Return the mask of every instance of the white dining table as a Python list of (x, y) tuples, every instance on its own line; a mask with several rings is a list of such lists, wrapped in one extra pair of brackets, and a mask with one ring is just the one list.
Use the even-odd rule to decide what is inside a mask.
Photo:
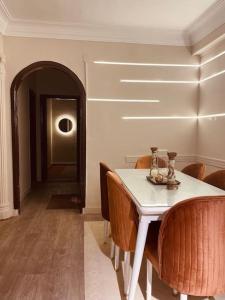
[(195, 197), (204, 196), (208, 196), (225, 195), (225, 191), (208, 184), (178, 171), (175, 171), (176, 178), (180, 183), (178, 190), (167, 190), (166, 185), (155, 185), (146, 180), (146, 176), (149, 175), (149, 170), (145, 169), (116, 169), (115, 171), (120, 178), (125, 187), (131, 195), (132, 199), (136, 206), (139, 216), (139, 224), (136, 245), (135, 250), (133, 267), (130, 285), (128, 300), (134, 300), (137, 285), (144, 251), (149, 224), (150, 222), (158, 220), (162, 214), (175, 204), (181, 201)]

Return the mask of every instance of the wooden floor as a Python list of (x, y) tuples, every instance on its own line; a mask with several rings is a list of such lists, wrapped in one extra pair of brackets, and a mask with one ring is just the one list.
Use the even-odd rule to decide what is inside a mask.
[(29, 196), (23, 208), (21, 216), (4, 221), (0, 221), (0, 300), (12, 300), (16, 299), (25, 300), (58, 300), (84, 300), (84, 223), (83, 216), (71, 209), (65, 210), (54, 210), (46, 209), (50, 194), (48, 190), (38, 189)]

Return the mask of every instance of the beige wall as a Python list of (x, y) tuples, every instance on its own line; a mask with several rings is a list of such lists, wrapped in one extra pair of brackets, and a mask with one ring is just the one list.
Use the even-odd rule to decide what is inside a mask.
[(67, 100), (61, 101), (52, 99), (52, 104), (52, 159), (52, 164), (76, 163), (77, 154), (76, 151), (77, 147), (77, 143), (76, 136), (77, 138), (76, 130), (69, 135), (64, 135), (58, 132), (55, 125), (57, 118), (63, 115), (67, 115), (73, 118), (75, 123), (75, 128), (77, 123), (76, 108), (76, 100)]
[[(171, 150), (175, 150), (180, 154), (192, 154), (197, 152), (197, 122), (193, 120), (159, 121), (125, 121), (120, 118), (124, 115), (196, 115), (198, 94), (196, 85), (190, 84), (123, 84), (119, 83), (120, 78), (183, 80), (194, 80), (198, 78), (198, 70), (193, 68), (144, 67), (114, 66), (95, 65), (90, 61), (97, 60), (132, 61), (158, 63), (178, 63), (185, 64), (197, 62), (197, 58), (190, 55), (189, 49), (182, 47), (160, 46), (114, 43), (81, 42), (77, 41), (5, 37), (4, 42), (7, 55), (7, 100), (9, 104), (9, 90), (12, 80), (19, 71), (31, 63), (42, 60), (49, 60), (61, 63), (68, 67), (78, 76), (85, 86), (88, 97), (123, 98), (131, 98), (160, 99), (160, 104), (134, 103), (121, 103), (87, 102), (87, 208), (99, 207), (99, 168), (98, 164), (101, 159), (106, 162), (113, 168), (128, 167), (126, 160), (126, 155), (138, 155), (148, 153), (150, 145), (154, 145)], [(10, 110), (8, 104), (8, 124), (10, 124)], [(11, 169), (11, 161), (8, 165)]]
[[(216, 118), (211, 118), (203, 119), (199, 120), (198, 131), (198, 154), (204, 157), (221, 160), (225, 162), (225, 117), (218, 117)], [(225, 113), (225, 74), (221, 75), (204, 82), (200, 86), (200, 93), (199, 114), (202, 115)], [(225, 69), (225, 54), (215, 60), (201, 67), (201, 78), (204, 78), (213, 74), (221, 71)], [(211, 58), (225, 50), (225, 40), (212, 48), (207, 52), (203, 53), (202, 58), (202, 62), (203, 62)], [(210, 172), (212, 169), (210, 167)]]

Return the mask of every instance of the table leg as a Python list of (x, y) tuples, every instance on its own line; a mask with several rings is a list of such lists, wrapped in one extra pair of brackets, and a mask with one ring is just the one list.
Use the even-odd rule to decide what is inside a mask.
[(140, 271), (141, 264), (143, 256), (144, 249), (146, 241), (147, 233), (148, 231), (149, 221), (144, 218), (145, 217), (140, 217), (138, 232), (136, 245), (134, 258), (134, 262), (133, 267), (131, 280), (130, 287), (129, 295), (128, 300), (134, 300), (139, 275)]

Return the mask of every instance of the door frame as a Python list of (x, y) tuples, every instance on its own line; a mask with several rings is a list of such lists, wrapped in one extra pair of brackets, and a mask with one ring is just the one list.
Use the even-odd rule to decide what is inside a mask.
[(65, 66), (59, 63), (52, 61), (39, 61), (29, 65), (23, 69), (17, 74), (12, 83), (10, 91), (11, 97), (11, 113), (12, 135), (12, 145), (13, 167), (13, 194), (14, 208), (20, 211), (21, 207), (20, 191), (19, 170), (19, 142), (18, 119), (18, 105), (17, 92), (21, 84), (26, 77), (37, 71), (48, 69), (58, 70), (67, 75), (73, 80), (78, 92), (80, 99), (78, 110), (79, 128), (79, 133), (78, 138), (80, 142), (79, 145), (79, 151), (78, 160), (80, 168), (79, 175), (80, 194), (81, 200), (81, 207), (84, 208), (85, 206), (86, 178), (86, 93), (83, 85), (81, 81), (75, 73), (71, 70)]
[[(40, 97), (40, 105), (41, 127), (41, 178), (43, 182), (47, 181), (47, 164), (48, 166), (47, 159), (47, 99), (50, 98), (68, 99), (72, 99), (76, 102), (76, 106), (77, 114), (78, 115), (80, 103), (80, 96), (76, 95), (72, 95), (46, 94), (41, 94)], [(80, 140), (79, 138), (81, 134), (80, 131), (80, 119), (77, 115), (77, 134), (76, 138), (77, 144), (76, 150), (77, 152), (77, 157), (79, 157), (80, 153), (79, 154), (80, 144)], [(77, 160), (77, 178), (80, 178), (80, 162), (81, 161)]]
[(37, 181), (37, 149), (36, 130), (37, 125), (36, 122), (36, 94), (33, 90), (29, 88), (29, 110), (30, 130), (30, 160), (31, 188)]

